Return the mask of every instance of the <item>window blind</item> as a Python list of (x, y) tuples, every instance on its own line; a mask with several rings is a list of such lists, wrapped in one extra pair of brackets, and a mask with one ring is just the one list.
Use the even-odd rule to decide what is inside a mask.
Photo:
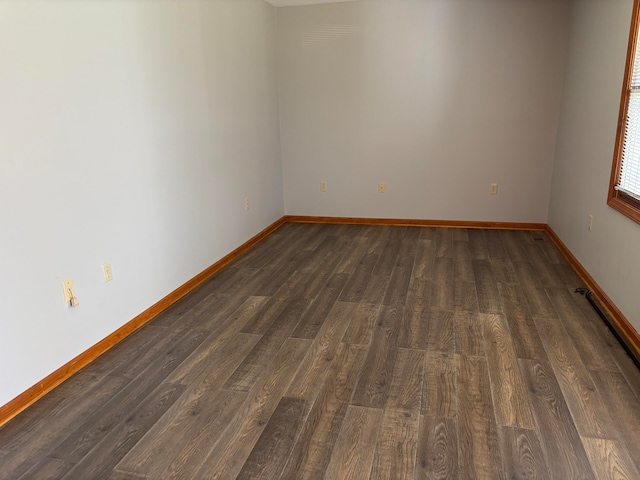
[(634, 59), (633, 69), (631, 83), (629, 87), (629, 94), (623, 146), (618, 181), (615, 187), (617, 190), (639, 201), (640, 201), (640, 48), (636, 48)]

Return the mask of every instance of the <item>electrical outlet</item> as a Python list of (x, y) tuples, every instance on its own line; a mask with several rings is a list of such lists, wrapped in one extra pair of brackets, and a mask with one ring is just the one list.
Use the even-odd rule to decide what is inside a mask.
[(497, 195), (498, 191), (498, 184), (494, 183), (492, 184), (490, 184), (490, 194), (493, 195)]
[(110, 262), (106, 262), (102, 264), (102, 268), (104, 280), (105, 283), (109, 282), (114, 279), (113, 278), (113, 274), (112, 269)]
[(378, 193), (385, 193), (385, 190), (386, 186), (384, 182), (379, 182), (378, 187)]
[(250, 205), (249, 200), (248, 198), (245, 198), (245, 209), (248, 210), (250, 209)]
[(588, 218), (588, 222), (587, 226), (589, 231), (593, 230), (592, 229), (593, 223), (593, 215), (589, 215)]
[(75, 297), (75, 291), (74, 284), (72, 279), (68, 279), (62, 282), (62, 283), (65, 301), (65, 302), (69, 303), (72, 297)]
[(326, 192), (327, 190), (327, 182), (325, 181), (321, 181), (320, 184), (320, 191), (322, 192)]
[(63, 289), (65, 301), (67, 303), (72, 307), (76, 307), (79, 306), (79, 302), (76, 296), (75, 291), (74, 284), (72, 279), (68, 279), (63, 282)]

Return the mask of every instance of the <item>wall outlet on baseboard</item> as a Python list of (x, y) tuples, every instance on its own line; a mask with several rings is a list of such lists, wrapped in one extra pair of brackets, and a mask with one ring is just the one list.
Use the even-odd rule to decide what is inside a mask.
[(385, 182), (379, 182), (378, 185), (378, 193), (385, 193), (385, 191), (386, 187)]
[(497, 195), (498, 191), (498, 185), (497, 183), (494, 183), (490, 184), (490, 194), (493, 195)]
[(587, 227), (589, 231), (592, 231), (593, 221), (593, 215), (589, 215), (588, 218), (588, 220)]
[(320, 181), (320, 192), (326, 192), (327, 190), (327, 182), (325, 181)]

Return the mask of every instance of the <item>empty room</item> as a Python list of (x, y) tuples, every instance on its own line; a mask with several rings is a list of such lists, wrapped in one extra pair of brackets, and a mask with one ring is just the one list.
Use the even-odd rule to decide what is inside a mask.
[(639, 479), (640, 470), (640, 48), (636, 48), (640, 3), (628, 0), (4, 0), (0, 10), (0, 479), (491, 479)]

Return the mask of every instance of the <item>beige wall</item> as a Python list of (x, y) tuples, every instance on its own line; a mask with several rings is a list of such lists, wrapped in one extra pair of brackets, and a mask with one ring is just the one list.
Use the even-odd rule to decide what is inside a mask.
[[(277, 9), (279, 80), (285, 207), (287, 214), (531, 222), (546, 222), (567, 41), (568, 3), (561, 1), (375, 0)], [(489, 196), (489, 183), (499, 183), (499, 195)], [(386, 194), (377, 194), (377, 182), (386, 181)], [(327, 181), (328, 193), (319, 193), (319, 181)]]
[[(571, 39), (557, 145), (549, 214), (549, 224), (638, 330), (640, 330), (640, 226), (606, 205), (624, 68), (632, 4), (632, 0), (574, 0), (571, 21)], [(587, 230), (587, 219), (590, 214), (594, 216), (592, 232)]]

